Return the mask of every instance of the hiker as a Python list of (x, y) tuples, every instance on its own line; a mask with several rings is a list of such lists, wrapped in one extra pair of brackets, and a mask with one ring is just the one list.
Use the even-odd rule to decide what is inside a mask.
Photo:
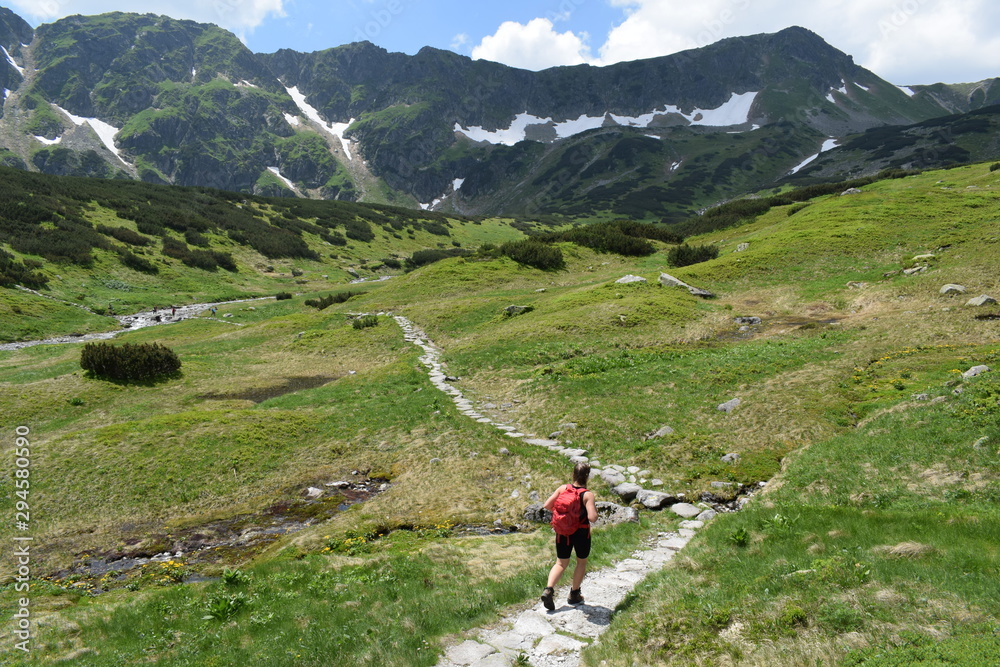
[(172, 306), (171, 307), (171, 314), (173, 317), (176, 313), (176, 307)]
[(211, 309), (211, 313), (213, 317), (215, 317), (217, 312), (217, 308), (213, 306)]
[(555, 491), (544, 504), (544, 508), (553, 512), (552, 524), (556, 534), (556, 549), (557, 559), (549, 574), (547, 584), (541, 597), (542, 603), (548, 611), (556, 609), (553, 600), (554, 589), (567, 567), (574, 549), (577, 557), (568, 603), (572, 605), (582, 604), (584, 600), (580, 588), (586, 572), (588, 558), (591, 548), (590, 524), (598, 519), (594, 493), (586, 489), (590, 473), (590, 464), (581, 461), (574, 466), (572, 483), (562, 486)]

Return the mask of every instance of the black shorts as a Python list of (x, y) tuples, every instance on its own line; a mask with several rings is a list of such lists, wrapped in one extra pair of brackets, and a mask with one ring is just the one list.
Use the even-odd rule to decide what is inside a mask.
[(575, 549), (576, 555), (578, 559), (587, 559), (591, 550), (591, 541), (590, 526), (580, 529), (571, 536), (556, 535), (556, 551), (558, 559), (569, 559)]

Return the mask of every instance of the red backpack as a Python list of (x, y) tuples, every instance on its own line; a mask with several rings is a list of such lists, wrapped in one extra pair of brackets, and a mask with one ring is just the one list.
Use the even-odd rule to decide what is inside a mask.
[(585, 507), (583, 501), (583, 495), (587, 492), (586, 488), (576, 488), (568, 483), (557, 497), (553, 505), (551, 524), (556, 534), (564, 536), (571, 536), (580, 529), (590, 525), (584, 518)]

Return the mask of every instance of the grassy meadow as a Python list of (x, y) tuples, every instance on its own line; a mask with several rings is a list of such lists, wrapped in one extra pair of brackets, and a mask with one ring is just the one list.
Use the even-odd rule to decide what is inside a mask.
[[(386, 280), (347, 287), (348, 273), (376, 260), (440, 244), (440, 239), (380, 230), (370, 243), (353, 241), (334, 258), (272, 262), (233, 247), (240, 273), (206, 273), (178, 264), (155, 278), (135, 273), (95, 253), (95, 268), (67, 267), (45, 294), (96, 308), (116, 295), (131, 308), (291, 292), (293, 298), (229, 304), (180, 323), (123, 333), (115, 340), (167, 344), (184, 362), (178, 378), (127, 386), (86, 377), (80, 369), (78, 343), (0, 352), (0, 414), (6, 430), (2, 456), (13, 462), (15, 426), (30, 428), (33, 650), (28, 660), (15, 651), (10, 613), (0, 623), (0, 661), (12, 664), (120, 665), (145, 661), (173, 665), (289, 664), (431, 665), (462, 632), (497, 618), (502, 607), (534, 602), (551, 562), (550, 534), (521, 518), (531, 490), (545, 496), (568, 476), (566, 460), (462, 415), (429, 381), (415, 348), (388, 315), (363, 330), (351, 327), (351, 313), (395, 313), (409, 318), (443, 349), (443, 362), (459, 388), (491, 417), (543, 437), (572, 421), (562, 436), (603, 462), (647, 467), (669, 492), (696, 499), (716, 482), (769, 483), (741, 512), (718, 516), (666, 569), (641, 583), (614, 616), (610, 630), (583, 655), (589, 665), (830, 665), (989, 664), (1000, 661), (997, 591), (1000, 482), (1000, 319), (976, 319), (1000, 308), (964, 306), (972, 295), (1000, 295), (1000, 172), (978, 165), (873, 183), (858, 195), (817, 197), (806, 205), (777, 207), (748, 223), (687, 240), (720, 248), (719, 258), (682, 268), (669, 267), (665, 251), (634, 259), (561, 243), (567, 268), (544, 272), (503, 259), (452, 258)], [(0, 289), (0, 334), (8, 340), (112, 328), (105, 318), (15, 289)], [(269, 531), (275, 510), (309, 520), (244, 549), (233, 543), (120, 572), (86, 573), (88, 561), (156, 554), (235, 524), (245, 535)], [(628, 556), (645, 538), (678, 525), (673, 515), (644, 513), (640, 523), (598, 531), (594, 567)], [(522, 236), (502, 221), (453, 222), (450, 239), (468, 248)], [(370, 480), (386, 489), (357, 504), (326, 482)], [(14, 610), (16, 561), (0, 556), (0, 604)], [(718, 295), (706, 301), (656, 282), (663, 271)], [(363, 293), (321, 311), (304, 305), (305, 300), (348, 289)], [(12, 518), (17, 498), (9, 475), (0, 488), (0, 507)], [(734, 317), (762, 317), (762, 323), (741, 331)], [(948, 282), (966, 286), (964, 296), (940, 295)], [(995, 370), (970, 379), (961, 373), (982, 363)], [(646, 284), (615, 284), (626, 273), (647, 277)], [(328, 489), (321, 502), (305, 500), (308, 487)], [(742, 402), (730, 415), (716, 408), (734, 397)], [(645, 437), (665, 424), (674, 433), (651, 441)], [(609, 488), (593, 483), (598, 499), (615, 500)], [(523, 315), (504, 316), (509, 304), (529, 307)], [(15, 529), (5, 520), (0, 536), (8, 545)]]

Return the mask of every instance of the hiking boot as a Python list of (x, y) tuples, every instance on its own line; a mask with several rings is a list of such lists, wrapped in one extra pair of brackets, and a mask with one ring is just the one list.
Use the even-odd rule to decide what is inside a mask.
[(571, 605), (578, 605), (584, 603), (584, 597), (583, 597), (580, 589), (571, 589), (570, 593), (568, 597), (568, 603)]
[(543, 592), (541, 596), (541, 600), (545, 608), (550, 611), (554, 611), (555, 607), (553, 599), (554, 591), (553, 587), (546, 587)]

